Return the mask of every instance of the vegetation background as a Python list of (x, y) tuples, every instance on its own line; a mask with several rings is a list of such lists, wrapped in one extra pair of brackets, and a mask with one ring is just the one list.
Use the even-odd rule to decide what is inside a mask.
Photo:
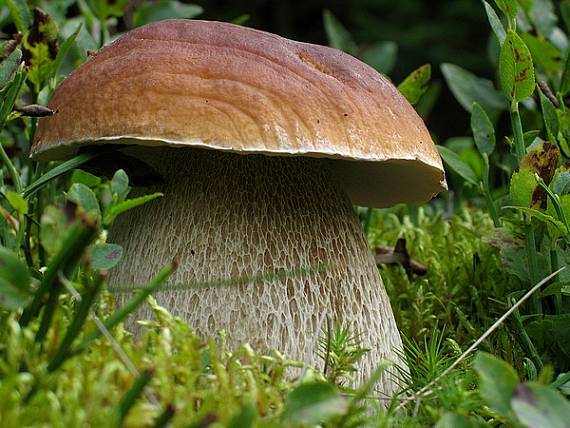
[[(0, 426), (330, 426), (414, 426), (469, 427), (487, 426), (570, 427), (570, 272), (560, 271), (570, 259), (570, 167), (569, 57), (570, 0), (423, 1), (419, 0), (291, 1), (198, 1), (194, 3), (165, 0), (0, 0), (0, 128), (2, 170), (0, 211)], [(355, 55), (389, 76), (427, 122), (446, 165), (451, 190), (423, 207), (401, 206), (386, 210), (358, 209), (372, 248), (393, 248), (399, 238), (407, 246), (400, 264), (380, 267), (405, 344), (410, 373), (400, 371), (403, 391), (395, 397), (380, 397), (373, 387), (376, 379), (394, 366), (381, 365), (368, 383), (354, 390), (349, 382), (364, 351), (350, 326), (326, 326), (317, 349), (330, 364), (321, 373), (276, 352), (261, 355), (247, 345), (228, 350), (223, 336), (201, 340), (184, 324), (153, 303), (152, 296), (176, 266), (166, 266), (129, 304), (117, 309), (105, 286), (105, 272), (118, 262), (122, 250), (105, 241), (105, 231), (124, 210), (135, 209), (161, 194), (129, 199), (129, 177), (120, 169), (111, 177), (99, 177), (82, 170), (95, 155), (84, 154), (62, 164), (35, 164), (28, 156), (38, 117), (52, 113), (44, 107), (57, 83), (93, 51), (132, 27), (168, 17), (215, 19), (251, 26), (302, 41), (331, 45)], [(121, 323), (139, 304), (152, 304), (156, 317), (139, 340), (132, 339)], [(410, 268), (410, 257), (428, 268), (424, 276)], [(303, 370), (299, 379), (285, 375), (295, 368)]]

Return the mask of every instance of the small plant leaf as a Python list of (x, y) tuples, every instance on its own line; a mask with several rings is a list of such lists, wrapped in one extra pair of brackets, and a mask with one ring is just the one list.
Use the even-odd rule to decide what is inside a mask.
[(133, 16), (133, 24), (135, 27), (143, 25), (148, 23), (166, 19), (173, 19), (177, 18), (186, 19), (191, 19), (203, 13), (203, 9), (201, 6), (193, 4), (186, 4), (182, 2), (173, 0), (160, 0), (153, 2), (145, 2), (135, 9)]
[(474, 101), (479, 103), (491, 117), (495, 117), (499, 112), (504, 111), (507, 106), (505, 98), (500, 92), (496, 90), (492, 82), (488, 79), (480, 78), (466, 70), (453, 64), (445, 63), (441, 65), (441, 70), (448, 85), (451, 91), (457, 100), (463, 107), (466, 111), (470, 112)]
[(120, 196), (124, 196), (128, 191), (129, 179), (127, 175), (123, 169), (120, 169), (115, 172), (111, 181), (111, 188), (112, 192)]
[(18, 31), (24, 34), (32, 24), (32, 16), (28, 7), (25, 0), (6, 0), (6, 3), (11, 15), (13, 21)]
[(28, 213), (28, 204), (26, 200), (18, 193), (11, 191), (6, 192), (6, 197), (9, 202), (19, 215), (24, 215)]
[(90, 173), (80, 169), (75, 169), (71, 176), (71, 183), (79, 183), (91, 188), (97, 187), (101, 182), (100, 178)]
[(560, 167), (555, 174), (550, 186), (552, 188), (553, 192), (559, 195), (567, 195), (570, 191), (570, 172), (566, 170), (560, 170)]
[(516, 18), (518, 6), (516, 0), (495, 0), (496, 3), (500, 10), (505, 14), (509, 21), (510, 22), (514, 21), (515, 17)]
[(534, 91), (535, 85), (535, 80), (534, 69), (530, 52), (523, 40), (514, 31), (510, 30), (507, 33), (507, 37), (501, 48), (499, 62), (499, 75), (503, 91), (508, 98), (514, 102), (519, 102), (531, 96)]
[(552, 103), (542, 92), (543, 91), (538, 91), (539, 93), (541, 107), (543, 115), (543, 119), (547, 132), (549, 139), (556, 140), (558, 135), (559, 129), (558, 115), (557, 114), (556, 109)]
[(471, 110), (471, 127), (475, 143), (480, 153), (483, 154), (491, 155), (495, 147), (495, 133), (493, 124), (487, 115), (485, 111), (479, 104), (475, 102)]
[(108, 270), (115, 266), (120, 260), (123, 254), (123, 249), (120, 245), (108, 243), (97, 244), (90, 248), (90, 259), (92, 268), (98, 270)]
[(431, 78), (431, 67), (428, 63), (411, 72), (398, 86), (398, 89), (412, 105), (417, 104), (422, 96), (426, 91), (428, 87), (428, 84)]
[(557, 19), (553, 2), (550, 0), (532, 0), (529, 15), (532, 22), (540, 34), (547, 38), (550, 37), (557, 23)]
[(334, 416), (342, 415), (347, 409), (347, 402), (339, 394), (336, 388), (332, 385), (328, 383), (307, 383), (299, 386), (289, 393), (285, 407), (282, 416), (287, 420), (293, 422), (300, 422), (308, 424), (317, 424), (327, 420)]
[(474, 363), (474, 367), (480, 378), (479, 388), (481, 396), (487, 405), (493, 410), (503, 416), (508, 416), (512, 414), (511, 404), (511, 400), (515, 391), (518, 381), (517, 375), (514, 369), (507, 363), (488, 353), (479, 352), (475, 358)]
[(547, 386), (536, 383), (528, 383), (526, 384), (519, 384), (512, 400), (512, 407), (516, 415), (522, 424), (527, 427), (570, 428), (570, 403), (559, 393), (555, 390)]
[(16, 48), (10, 55), (0, 63), (0, 88), (7, 84), (10, 79), (12, 78), (18, 67), (21, 62), (22, 57), (22, 53), (20, 49)]
[(330, 46), (336, 48), (353, 55), (357, 52), (357, 48), (356, 44), (353, 40), (351, 35), (343, 25), (329, 10), (325, 9), (323, 13), (323, 17), (325, 30)]
[(108, 225), (112, 223), (117, 216), (133, 208), (137, 207), (164, 195), (158, 192), (152, 194), (146, 195), (139, 197), (126, 200), (113, 205), (106, 211), (104, 218), (104, 224)]
[(502, 45), (506, 37), (506, 32), (500, 20), (492, 6), (487, 2), (483, 0), (484, 7), (486, 12), (489, 23), (494, 33), (498, 40), (500, 45)]
[(78, 24), (74, 32), (65, 40), (59, 49), (56, 56), (51, 65), (49, 73), (49, 77), (56, 78), (62, 63), (65, 58), (75, 42), (76, 39), (82, 28), (82, 24)]
[(396, 43), (389, 41), (381, 41), (373, 44), (365, 49), (361, 56), (362, 60), (380, 72), (388, 75), (392, 70), (396, 63), (398, 49)]
[(531, 53), (533, 61), (536, 67), (540, 67), (546, 72), (553, 73), (557, 73), (560, 68), (562, 57), (560, 51), (551, 43), (547, 40), (525, 32), (521, 37)]
[(76, 203), (87, 213), (96, 216), (96, 218), (100, 218), (100, 209), (98, 201), (96, 196), (94, 192), (88, 187), (83, 184), (79, 183), (74, 183), (70, 188), (68, 195), (69, 198)]
[(31, 278), (29, 272), (25, 264), (21, 262), (17, 256), (6, 248), (0, 247), (0, 308), (12, 311), (17, 310), (25, 306), (31, 298), (31, 288), (30, 290)]
[(438, 145), (437, 149), (440, 155), (447, 165), (469, 183), (476, 186), (479, 181), (477, 177), (471, 167), (467, 164), (453, 151), (443, 146)]

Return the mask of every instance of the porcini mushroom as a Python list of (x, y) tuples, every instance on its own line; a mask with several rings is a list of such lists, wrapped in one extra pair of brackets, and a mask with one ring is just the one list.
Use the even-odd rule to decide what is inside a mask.
[[(364, 347), (371, 348), (360, 373), (368, 373), (383, 357), (397, 362), (401, 341), (383, 284), (352, 205), (384, 207), (403, 202), (422, 203), (445, 188), (444, 169), (427, 129), (412, 107), (385, 77), (353, 57), (335, 49), (292, 41), (272, 34), (227, 23), (181, 20), (168, 20), (134, 29), (101, 51), (67, 77), (53, 95), (48, 107), (59, 113), (40, 122), (31, 154), (38, 159), (63, 159), (91, 145), (124, 144), (128, 152), (144, 160), (162, 174), (164, 197), (122, 216), (112, 228), (111, 239), (124, 247), (124, 259), (111, 275), (111, 285), (141, 285), (177, 254), (181, 263), (169, 284), (186, 284), (316, 268), (304, 274), (283, 275), (254, 284), (217, 288), (166, 288), (155, 296), (159, 303), (186, 320), (204, 336), (225, 328), (232, 343), (249, 342), (254, 346), (276, 348), (288, 356), (303, 359), (317, 332), (317, 320), (324, 314), (360, 332)], [(389, 376), (383, 380), (383, 392), (390, 393), (396, 386)]]

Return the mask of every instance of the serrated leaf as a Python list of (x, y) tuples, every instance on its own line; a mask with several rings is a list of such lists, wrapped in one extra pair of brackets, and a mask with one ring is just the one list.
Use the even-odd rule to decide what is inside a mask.
[(440, 155), (446, 164), (454, 171), (458, 174), (465, 180), (471, 184), (477, 186), (479, 181), (471, 167), (462, 160), (459, 157), (456, 153), (443, 146), (437, 145), (437, 149)]
[(570, 402), (566, 399), (557, 391), (547, 386), (536, 383), (528, 383), (526, 384), (519, 384), (512, 400), (512, 408), (520, 421), (524, 426), (529, 427), (570, 428)]
[(491, 117), (495, 117), (501, 111), (505, 110), (507, 106), (506, 100), (500, 92), (496, 90), (492, 82), (488, 79), (480, 78), (456, 65), (445, 63), (441, 65), (441, 70), (448, 85), (451, 91), (457, 100), (463, 107), (469, 113), (474, 102), (479, 103)]
[(0, 88), (4, 87), (13, 76), (21, 62), (22, 56), (21, 49), (17, 48), (7, 56), (0, 64)]
[(398, 49), (396, 43), (389, 41), (384, 41), (382, 42), (378, 42), (365, 49), (361, 56), (362, 60), (380, 72), (386, 74), (390, 73), (396, 63)]
[(120, 260), (123, 254), (123, 249), (120, 245), (108, 243), (97, 244), (90, 248), (90, 260), (92, 268), (98, 270), (108, 270), (115, 266)]
[(154, 2), (146, 2), (135, 9), (133, 16), (133, 24), (135, 27), (147, 24), (153, 22), (166, 19), (191, 19), (203, 13), (203, 9), (201, 6), (193, 4), (186, 4), (179, 1), (169, 0), (159, 0)]
[(357, 52), (357, 48), (356, 44), (353, 40), (351, 35), (339, 20), (326, 8), (323, 12), (323, 17), (325, 30), (330, 46), (336, 48), (353, 55)]
[(487, 115), (485, 111), (476, 101), (473, 105), (471, 112), (471, 127), (475, 143), (480, 153), (490, 155), (494, 151), (495, 145), (495, 132), (493, 124)]
[(431, 67), (428, 63), (411, 72), (398, 86), (398, 89), (411, 104), (413, 105), (417, 104), (420, 99), (427, 89), (427, 86), (431, 78)]
[(97, 198), (95, 194), (90, 188), (83, 184), (79, 183), (74, 183), (67, 194), (69, 198), (80, 206), (85, 212), (94, 216), (97, 218), (100, 218), (100, 209), (99, 204)]
[(483, 2), (487, 17), (490, 25), (501, 46), (506, 38), (506, 32), (500, 20), (492, 6), (487, 3), (487, 2), (483, 0)]
[(508, 30), (506, 39), (501, 48), (499, 62), (499, 74), (502, 87), (504, 93), (508, 98), (514, 102), (519, 102), (529, 97), (533, 94), (535, 86), (535, 81), (534, 68), (530, 51), (522, 39), (514, 31)]
[(155, 193), (143, 196), (131, 199), (126, 200), (113, 205), (106, 211), (104, 219), (104, 223), (107, 225), (111, 224), (117, 216), (131, 209), (142, 205), (155, 199), (163, 196), (163, 193)]
[(488, 406), (502, 416), (508, 416), (512, 414), (511, 401), (518, 382), (518, 378), (514, 369), (507, 363), (488, 353), (479, 352), (475, 358), (473, 365), (480, 377), (479, 390), (482, 398)]
[(120, 169), (115, 172), (111, 181), (111, 188), (112, 192), (120, 196), (124, 196), (128, 191), (129, 179), (126, 173), (123, 169)]
[(0, 308), (12, 311), (17, 310), (26, 305), (31, 297), (31, 292), (30, 285), (32, 280), (26, 265), (13, 253), (6, 248), (0, 247)]
[(308, 424), (317, 424), (327, 420), (331, 417), (341, 415), (347, 410), (348, 406), (346, 400), (341, 397), (336, 389), (333, 385), (326, 383), (306, 383), (299, 386), (289, 393), (282, 415), (285, 420), (293, 422), (300, 422)]

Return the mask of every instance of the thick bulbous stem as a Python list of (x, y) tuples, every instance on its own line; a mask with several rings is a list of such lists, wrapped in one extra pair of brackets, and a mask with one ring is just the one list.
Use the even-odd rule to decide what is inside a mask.
[[(360, 332), (363, 345), (370, 349), (361, 366), (360, 377), (365, 377), (384, 358), (399, 362), (397, 354), (402, 345), (386, 293), (357, 217), (348, 198), (330, 176), (327, 160), (296, 157), (247, 156), (199, 149), (148, 148), (143, 157), (163, 174), (165, 182), (159, 189), (165, 196), (119, 218), (112, 228), (110, 240), (124, 246), (124, 259), (111, 274), (111, 287), (139, 286), (147, 281), (165, 264), (176, 256), (179, 260), (179, 267), (166, 287), (155, 296), (158, 303), (189, 322), (201, 335), (212, 335), (222, 328), (226, 331), (231, 344), (246, 342), (259, 349), (276, 348), (289, 357), (304, 360), (309, 346), (314, 342), (318, 321), (323, 314)], [(264, 280), (221, 287), (193, 288), (193, 284), (250, 277), (263, 275)], [(383, 380), (383, 392), (390, 394), (396, 387), (394, 377), (386, 375)], [(318, 350), (314, 349), (309, 362), (319, 365)], [(138, 317), (149, 317), (149, 309), (145, 311)]]

